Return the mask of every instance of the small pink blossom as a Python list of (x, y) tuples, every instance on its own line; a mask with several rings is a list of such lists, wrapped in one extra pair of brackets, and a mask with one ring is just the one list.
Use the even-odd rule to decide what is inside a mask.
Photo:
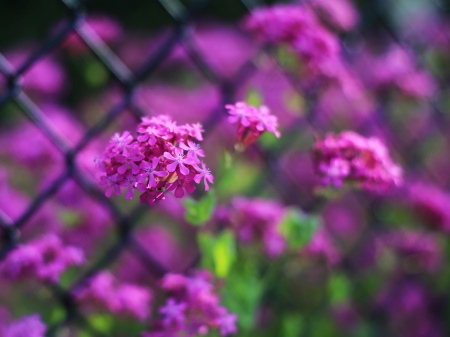
[(160, 308), (159, 313), (164, 316), (163, 320), (163, 324), (167, 327), (173, 325), (180, 326), (184, 323), (185, 317), (184, 313), (186, 309), (187, 305), (186, 303), (176, 303), (175, 299), (169, 298), (167, 302), (164, 306)]
[(132, 172), (133, 174), (137, 174), (140, 170), (138, 165), (135, 163), (144, 159), (144, 155), (141, 154), (137, 148), (133, 148), (130, 152), (126, 150), (123, 151), (123, 154), (119, 154), (115, 157), (118, 162), (124, 164), (119, 167), (118, 166), (117, 172), (121, 174), (124, 174), (128, 168), (128, 166), (131, 166)]
[(169, 191), (175, 191), (174, 193), (175, 197), (180, 198), (184, 197), (184, 191), (185, 191), (189, 194), (193, 193), (196, 187), (192, 184), (193, 179), (191, 178), (192, 174), (189, 176), (185, 176), (184, 178), (180, 178), (180, 177), (173, 183), (168, 184), (167, 189)]
[(208, 191), (209, 189), (208, 180), (211, 184), (214, 183), (214, 178), (210, 171), (203, 162), (202, 164), (202, 168), (196, 167), (196, 169), (199, 173), (195, 175), (194, 180), (198, 185), (203, 177), (205, 187), (205, 191)]
[(172, 161), (172, 163), (168, 164), (166, 167), (169, 172), (174, 172), (178, 166), (180, 171), (183, 175), (187, 175), (191, 172), (190, 171), (184, 164), (191, 164), (194, 162), (190, 159), (185, 157), (183, 149), (177, 148), (175, 150), (175, 156), (167, 152), (164, 153), (164, 157)]
[(138, 182), (141, 183), (145, 181), (148, 177), (148, 186), (151, 187), (155, 187), (157, 183), (155, 177), (155, 176), (160, 177), (165, 177), (169, 174), (167, 172), (162, 170), (158, 171), (156, 170), (159, 163), (159, 159), (158, 157), (154, 157), (151, 163), (150, 163), (146, 161), (142, 161), (140, 167), (143, 172), (143, 173), (139, 175)]
[(183, 143), (179, 145), (181, 146), (179, 147), (186, 151), (187, 151), (187, 157), (193, 160), (193, 162), (198, 164), (200, 161), (197, 156), (204, 157), (205, 157), (204, 151), (201, 149), (199, 144), (195, 144), (194, 142), (190, 141), (188, 141), (188, 146)]
[(233, 105), (229, 104), (225, 106), (231, 116), (227, 117), (230, 123), (237, 123), (238, 143), (245, 148), (254, 142), (266, 131), (273, 132), (278, 139), (281, 136), (277, 129), (278, 125), (277, 117), (271, 114), (269, 108), (263, 105), (259, 109), (244, 102), (238, 102)]
[(120, 195), (121, 191), (120, 188), (122, 180), (120, 176), (117, 174), (115, 174), (111, 176), (101, 176), (100, 180), (100, 184), (102, 185), (106, 185), (107, 187), (105, 194), (106, 197), (111, 197), (113, 190), (114, 190), (116, 195)]

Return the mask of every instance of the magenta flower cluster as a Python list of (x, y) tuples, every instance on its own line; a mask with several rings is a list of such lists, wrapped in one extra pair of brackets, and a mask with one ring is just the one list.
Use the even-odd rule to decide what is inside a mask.
[(35, 315), (21, 317), (21, 318), (15, 321), (8, 323), (3, 321), (3, 319), (0, 319), (0, 337), (44, 337), (47, 329), (45, 325), (42, 322), (38, 314), (33, 314)]
[(122, 134), (115, 133), (104, 153), (103, 158), (97, 159), (98, 166), (106, 174), (101, 177), (100, 183), (106, 186), (105, 196), (110, 197), (114, 193), (119, 196), (122, 188), (126, 188), (126, 198), (130, 200), (134, 195), (135, 189), (141, 192), (140, 201), (152, 205), (158, 200), (164, 199), (164, 194), (168, 191), (174, 191), (174, 195), (178, 198), (182, 198), (185, 192), (191, 194), (195, 189), (194, 182), (199, 184), (203, 178), (205, 190), (209, 189), (209, 183), (213, 183), (213, 174), (199, 158), (205, 156), (204, 152), (195, 141), (203, 141), (202, 134), (203, 130), (201, 124), (187, 124), (179, 126), (167, 116), (150, 117), (144, 117), (137, 128), (138, 137), (134, 138), (127, 130)]
[(413, 209), (423, 222), (430, 227), (441, 230), (445, 232), (450, 232), (450, 195), (438, 187), (420, 182), (420, 183), (411, 184), (408, 190), (408, 194), (409, 200)]
[(309, 260), (315, 259), (316, 260), (325, 262), (329, 266), (334, 266), (338, 264), (342, 259), (340, 251), (334, 242), (331, 236), (325, 228), (322, 228), (316, 232), (309, 243), (303, 247), (301, 251), (301, 255)]
[(244, 27), (253, 34), (261, 43), (269, 43), (275, 45), (286, 45), (303, 61), (310, 67), (321, 72), (326, 72), (331, 64), (336, 65), (339, 58), (340, 47), (337, 37), (334, 35), (320, 23), (315, 14), (309, 7), (296, 4), (291, 5), (277, 5), (270, 7), (263, 7), (253, 10), (244, 22)]
[(0, 275), (6, 279), (13, 280), (24, 278), (34, 277), (42, 281), (54, 283), (58, 282), (61, 274), (69, 267), (82, 264), (85, 260), (83, 251), (76, 247), (64, 245), (58, 236), (51, 234), (47, 234), (26, 244), (21, 244), (6, 257), (0, 264)]
[(398, 257), (403, 259), (403, 263), (407, 269), (423, 270), (431, 272), (435, 272), (441, 264), (442, 260), (442, 253), (436, 237), (434, 234), (421, 231), (407, 230), (403, 229), (390, 232), (380, 236), (379, 243), (381, 250), (388, 248), (396, 252)]
[(201, 270), (196, 272), (193, 276), (187, 276), (180, 274), (167, 274), (162, 280), (162, 288), (169, 294), (166, 303), (158, 310), (162, 317), (153, 324), (152, 331), (144, 333), (142, 337), (157, 337), (180, 336), (190, 337), (207, 334), (212, 330), (218, 330), (222, 336), (226, 336), (237, 331), (236, 325), (237, 315), (228, 312), (226, 308), (220, 305), (220, 301), (213, 283), (213, 276), (207, 271)]
[(249, 105), (244, 102), (238, 102), (233, 105), (230, 104), (225, 106), (229, 113), (228, 122), (237, 124), (238, 145), (239, 143), (244, 149), (254, 142), (266, 131), (273, 133), (278, 138), (281, 136), (277, 129), (278, 123), (277, 117), (271, 114), (269, 108), (263, 105), (259, 108)]
[(339, 187), (346, 183), (355, 183), (367, 189), (381, 189), (400, 184), (402, 181), (402, 170), (399, 166), (395, 165), (389, 155), (387, 148), (379, 139), (374, 137), (366, 138), (352, 131), (345, 131), (339, 134), (328, 133), (323, 139), (318, 139), (315, 144), (313, 150), (313, 158), (316, 172), (322, 177), (323, 184)]
[(249, 199), (241, 197), (237, 197), (232, 200), (230, 206), (222, 209), (223, 213), (223, 218), (228, 226), (234, 230), (241, 241), (246, 244), (261, 242), (265, 253), (270, 257), (275, 257), (283, 253), (286, 247), (285, 239), (281, 233), (279, 227), (280, 222), (285, 214), (285, 208), (280, 204), (275, 201), (262, 199)]
[(91, 278), (88, 282), (81, 287), (74, 290), (74, 296), (80, 303), (88, 309), (105, 309), (110, 312), (119, 315), (130, 316), (142, 321), (146, 319), (150, 316), (150, 304), (153, 297), (152, 293), (149, 289), (133, 284), (120, 282), (109, 272), (103, 271)]

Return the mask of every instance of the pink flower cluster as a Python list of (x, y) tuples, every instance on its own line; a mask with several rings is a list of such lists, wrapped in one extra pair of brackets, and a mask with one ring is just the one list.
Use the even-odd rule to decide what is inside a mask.
[(0, 264), (0, 275), (8, 279), (13, 280), (20, 278), (31, 277), (35, 277), (43, 281), (55, 283), (59, 281), (60, 275), (70, 266), (79, 265), (85, 262), (84, 253), (78, 248), (71, 246), (65, 246), (57, 235), (49, 234), (25, 244), (21, 244), (6, 257)]
[(257, 8), (248, 16), (244, 22), (244, 27), (256, 36), (260, 42), (278, 45), (286, 45), (297, 54), (300, 59), (306, 62), (309, 66), (318, 70), (320, 69), (327, 68), (330, 63), (335, 64), (339, 57), (340, 47), (337, 38), (318, 21), (313, 11), (307, 7), (298, 5), (279, 5), (268, 7)]
[(321, 230), (317, 231), (314, 235), (312, 239), (306, 246), (301, 249), (300, 254), (305, 257), (312, 258), (325, 262), (329, 266), (334, 266), (338, 264), (341, 260), (341, 253), (328, 232), (323, 228)]
[(165, 304), (158, 311), (163, 317), (155, 322), (151, 332), (144, 333), (143, 337), (193, 336), (206, 335), (212, 329), (218, 329), (223, 337), (237, 332), (236, 326), (237, 316), (228, 312), (226, 308), (220, 305), (219, 297), (215, 292), (215, 287), (213, 284), (213, 277), (208, 271), (198, 271), (191, 277), (178, 274), (167, 274), (162, 280), (162, 288), (170, 295)]
[(13, 322), (9, 323), (4, 322), (0, 321), (0, 337), (20, 337), (24, 336), (29, 337), (45, 337), (46, 327), (42, 322), (39, 315), (35, 314), (30, 316), (25, 316)]
[(90, 279), (87, 284), (82, 287), (75, 290), (74, 295), (79, 302), (86, 306), (103, 309), (106, 309), (115, 314), (120, 315), (130, 316), (142, 321), (148, 318), (150, 314), (150, 303), (153, 296), (149, 289), (137, 285), (126, 283), (120, 283), (110, 272), (101, 272)]
[(391, 249), (396, 252), (399, 257), (403, 257), (408, 269), (415, 268), (421, 270), (427, 270), (431, 272), (436, 271), (441, 264), (442, 260), (442, 255), (440, 246), (437, 238), (432, 234), (424, 232), (408, 230), (397, 230), (381, 236), (380, 241), (381, 246)]
[(409, 200), (413, 208), (422, 220), (426, 224), (432, 228), (435, 228), (446, 232), (450, 232), (450, 195), (444, 191), (434, 186), (421, 183), (414, 183), (409, 188)]
[(381, 189), (389, 187), (393, 185), (399, 185), (402, 181), (402, 169), (393, 163), (384, 144), (378, 139), (373, 137), (366, 138), (352, 131), (345, 131), (339, 134), (328, 133), (323, 139), (317, 140), (314, 146), (313, 153), (313, 158), (316, 172), (322, 177), (322, 182), (326, 185), (331, 185), (335, 187), (340, 187), (344, 182), (360, 184), (363, 187), (369, 189)]
[(231, 205), (228, 209), (223, 209), (225, 215), (225, 219), (229, 226), (233, 228), (240, 240), (248, 244), (252, 242), (262, 242), (263, 248), (266, 254), (271, 257), (275, 257), (283, 253), (286, 246), (285, 239), (278, 229), (279, 225), (285, 213), (285, 208), (281, 205), (274, 201), (261, 199), (250, 199), (239, 197), (232, 200)]
[[(123, 34), (123, 30), (119, 23), (115, 20), (109, 17), (102, 15), (88, 15), (83, 23), (84, 25), (88, 25), (90, 30), (91, 30), (105, 43), (110, 43), (115, 42), (121, 38)], [(78, 35), (77, 33), (73, 32), (66, 39), (63, 44), (63, 47), (67, 48), (70, 51), (78, 54), (82, 54), (87, 53), (89, 49), (84, 42)]]
[(237, 123), (238, 128), (237, 132), (238, 136), (238, 144), (245, 148), (252, 144), (254, 142), (266, 131), (273, 132), (278, 139), (281, 136), (277, 129), (278, 123), (277, 117), (271, 114), (269, 108), (263, 105), (259, 108), (249, 105), (244, 102), (238, 102), (233, 105), (230, 104), (225, 106), (229, 113), (228, 121), (231, 123)]
[(434, 80), (428, 72), (418, 69), (414, 63), (413, 55), (409, 53), (404, 49), (398, 46), (390, 48), (387, 53), (379, 57), (375, 57), (371, 62), (371, 73), (373, 77), (373, 84), (379, 88), (384, 88), (390, 85), (397, 86), (403, 94), (414, 97), (423, 98), (432, 96), (436, 90), (436, 84)]
[(110, 197), (113, 192), (118, 196), (121, 192), (121, 188), (127, 188), (126, 196), (129, 200), (133, 198), (135, 189), (141, 192), (140, 201), (152, 205), (158, 200), (164, 199), (164, 193), (168, 191), (174, 191), (174, 195), (178, 198), (182, 198), (186, 192), (190, 194), (195, 190), (194, 182), (199, 184), (203, 178), (205, 190), (209, 189), (209, 183), (213, 183), (213, 174), (199, 158), (205, 156), (204, 152), (195, 141), (203, 141), (202, 134), (203, 130), (200, 124), (187, 124), (179, 126), (167, 116), (150, 117), (144, 117), (137, 128), (138, 135), (135, 139), (127, 130), (122, 134), (116, 133), (112, 138), (102, 158), (97, 159), (98, 167), (106, 174), (101, 177), (100, 183), (107, 186), (105, 196)]
[(309, 0), (309, 3), (312, 7), (321, 17), (335, 28), (342, 29), (340, 30), (348, 31), (355, 27), (359, 19), (359, 15), (357, 11), (354, 7), (351, 1), (345, 0)]

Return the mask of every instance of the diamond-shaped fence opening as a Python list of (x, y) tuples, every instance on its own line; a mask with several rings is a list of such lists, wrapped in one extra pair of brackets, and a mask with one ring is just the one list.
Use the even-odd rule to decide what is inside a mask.
[[(309, 157), (310, 142), (318, 132), (354, 128), (361, 132), (380, 135), (389, 145), (395, 155), (416, 174), (427, 176), (441, 186), (449, 186), (450, 180), (444, 170), (449, 164), (430, 148), (446, 149), (449, 145), (448, 120), (437, 102), (430, 100), (427, 106), (405, 115), (400, 111), (390, 111), (389, 100), (366, 105), (361, 101), (343, 100), (339, 106), (328, 106), (326, 101), (317, 102), (305, 92), (273, 49), (256, 45), (235, 26), (215, 24), (206, 14), (221, 12), (235, 17), (257, 5), (259, 1), (190, 1), (162, 0), (149, 4), (132, 1), (126, 12), (149, 10), (149, 13), (140, 13), (136, 30), (145, 14), (160, 30), (150, 39), (139, 35), (129, 38), (119, 25), (103, 17), (88, 15), (102, 8), (101, 1), (55, 1), (67, 15), (58, 14), (48, 19), (45, 37), (39, 36), (40, 43), (15, 54), (5, 49), (0, 56), (0, 111), (5, 119), (18, 120), (17, 114), (28, 118), (19, 125), (32, 125), (33, 132), (14, 135), (30, 141), (30, 156), (25, 163), (32, 179), (43, 179), (30, 161), (41, 145), (42, 156), (55, 156), (57, 163), (47, 169), (48, 181), (28, 200), (10, 186), (1, 189), (1, 197), (17, 210), (0, 205), (0, 227), (2, 235), (0, 259), (4, 258), (37, 227), (42, 231), (53, 226), (46, 218), (47, 212), (58, 212), (57, 219), (66, 226), (64, 235), (73, 235), (66, 241), (87, 244), (90, 239), (102, 243), (86, 267), (79, 269), (73, 282), (45, 286), (35, 295), (52, 302), (48, 305), (49, 336), (63, 336), (69, 327), (97, 336), (105, 335), (85, 308), (75, 300), (74, 291), (83, 288), (91, 277), (108, 269), (138, 283), (147, 276), (156, 280), (169, 271), (183, 272), (198, 264), (199, 254), (195, 246), (182, 244), (180, 236), (194, 238), (192, 229), (171, 230), (157, 222), (184, 220), (171, 218), (171, 207), (181, 207), (177, 200), (167, 200), (168, 205), (152, 208), (133, 202), (123, 205), (119, 198), (107, 199), (98, 185), (93, 159), (113, 132), (132, 127), (142, 116), (179, 111), (181, 122), (201, 121), (206, 131), (205, 150), (211, 154), (220, 141), (229, 149), (233, 145), (229, 135), (233, 130), (224, 122), (225, 104), (262, 95), (270, 106), (278, 106), (284, 135), (277, 144), (268, 139), (248, 150), (248, 160), (237, 160), (233, 165), (239, 165), (246, 176), (236, 177), (224, 174), (217, 184), (230, 185), (229, 192), (222, 196), (227, 199), (238, 193), (269, 196), (310, 211), (323, 209), (323, 200), (313, 195), (316, 184)], [(339, 206), (328, 204), (324, 210), (325, 221), (332, 231), (334, 219), (347, 220), (350, 233), (357, 222), (369, 224), (358, 229), (360, 238), (344, 253), (349, 274), (358, 263), (352, 252), (371, 240), (374, 231), (383, 231), (383, 209), (389, 208), (389, 201), (360, 192), (351, 193)], [(376, 12), (374, 16), (385, 30), (385, 36), (400, 48), (409, 47), (389, 24), (386, 13)], [(1, 141), (7, 151), (8, 141), (16, 145), (11, 127)], [(129, 274), (119, 266), (140, 265), (136, 274)], [(73, 80), (73, 88), (64, 87), (64, 69)], [(71, 111), (61, 111), (59, 102), (66, 100)], [(174, 247), (158, 247), (159, 241), (171, 241)], [(331, 100), (336, 93), (331, 90), (326, 93)], [(415, 107), (415, 102), (405, 101), (408, 107)], [(167, 28), (162, 25), (168, 18), (171, 26)], [(97, 238), (89, 227), (95, 227)], [(348, 54), (349, 60), (359, 56)], [(132, 14), (123, 20), (133, 20)]]

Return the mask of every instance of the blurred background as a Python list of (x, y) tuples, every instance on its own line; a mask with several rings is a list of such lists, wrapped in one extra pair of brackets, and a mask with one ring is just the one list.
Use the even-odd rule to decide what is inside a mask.
[[(239, 336), (380, 336), (429, 337), (449, 335), (450, 291), (449, 245), (450, 221), (450, 133), (450, 1), (410, 0), (361, 1), (341, 0), (309, 0), (293, 2), (308, 7), (338, 40), (346, 70), (343, 82), (309, 81), (287, 47), (260, 45), (241, 24), (254, 7), (283, 2), (248, 0), (158, 0), (105, 1), (47, 0), (43, 2), (2, 0), (0, 4), (0, 199), (1, 260), (19, 244), (48, 233), (57, 234), (64, 243), (83, 248), (87, 264), (66, 271), (57, 286), (27, 279), (16, 283), (0, 278), (0, 304), (10, 318), (39, 312), (51, 336), (138, 336), (153, 320), (141, 320), (67, 300), (75, 287), (94, 274), (107, 270), (119, 281), (133, 283), (152, 290), (152, 308), (154, 317), (163, 297), (158, 291), (158, 281), (165, 272), (188, 272), (191, 268), (209, 265), (202, 259), (209, 251), (196, 240), (202, 230), (185, 220), (185, 206), (171, 195), (153, 208), (122, 196), (107, 199), (98, 181), (99, 173), (93, 158), (101, 156), (112, 134), (128, 130), (133, 133), (142, 116), (169, 115), (180, 124), (201, 122), (204, 128), (206, 160), (215, 175), (215, 211), (205, 227), (209, 234), (237, 227), (225, 214), (238, 214), (243, 221), (276, 222), (260, 209), (281, 210), (295, 208), (315, 217), (320, 224), (308, 244), (274, 257), (259, 246), (250, 247), (236, 235), (236, 246), (230, 254), (240, 257), (223, 281), (222, 292), (226, 308), (238, 314)], [(404, 185), (382, 192), (346, 189), (338, 192), (320, 188), (320, 180), (314, 173), (311, 151), (316, 135), (349, 130), (382, 139), (393, 159), (404, 169)], [(243, 153), (234, 152), (235, 128), (227, 123), (225, 105), (239, 101), (268, 106), (279, 121), (280, 139), (267, 134)], [(201, 187), (194, 194), (195, 200), (205, 197)], [(238, 197), (256, 201), (256, 206), (239, 201)], [(268, 207), (259, 199), (272, 200)]]

